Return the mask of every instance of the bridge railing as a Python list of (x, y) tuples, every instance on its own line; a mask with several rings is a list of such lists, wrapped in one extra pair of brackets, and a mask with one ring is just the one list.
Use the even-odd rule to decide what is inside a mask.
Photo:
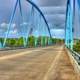
[(76, 73), (80, 76), (79, 73), (80, 75), (80, 55), (76, 52), (67, 47), (65, 47), (65, 49), (69, 57), (71, 63)]
[(72, 54), (72, 55), (78, 63), (80, 66), (80, 55), (76, 52), (71, 50)]
[(80, 54), (68, 48), (75, 60), (77, 61), (78, 65), (80, 65)]

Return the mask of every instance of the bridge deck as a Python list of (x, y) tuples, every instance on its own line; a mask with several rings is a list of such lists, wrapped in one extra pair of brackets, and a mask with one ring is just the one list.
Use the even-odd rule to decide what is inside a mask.
[[(0, 59), (0, 80), (78, 80), (78, 77), (74, 70), (74, 69), (71, 63), (67, 54), (62, 46), (61, 47), (59, 46), (53, 46), (51, 47), (34, 49), (30, 50), (23, 50), (23, 52), (14, 51), (14, 53), (12, 53), (12, 51), (8, 51), (7, 54), (5, 54), (6, 52), (5, 50), (3, 57), (1, 54)], [(0, 54), (3, 53), (1, 50)], [(9, 52), (9, 55), (8, 53)], [(11, 53), (13, 54), (10, 54)]]

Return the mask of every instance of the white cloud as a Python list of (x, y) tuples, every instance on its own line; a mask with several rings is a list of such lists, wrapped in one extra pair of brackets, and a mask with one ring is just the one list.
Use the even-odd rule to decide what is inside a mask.
[[(4, 22), (0, 25), (1, 27), (2, 28), (8, 28), (9, 24)], [(16, 24), (14, 22), (12, 25), (11, 23), (11, 28), (15, 28), (16, 26)]]
[(0, 28), (5, 28), (9, 25), (8, 24), (7, 25), (4, 21), (0, 26), (2, 27)]
[(19, 25), (21, 26), (26, 25), (24, 26), (31, 25), (31, 23), (30, 23), (24, 22), (21, 24)]
[[(1, 34), (5, 34), (5, 32), (7, 32), (9, 24), (8, 24), (4, 22), (1, 24), (0, 25), (0, 30)], [(14, 23), (12, 24), (11, 25), (11, 30), (10, 28), (9, 34), (16, 34), (18, 32), (16, 26), (16, 24)]]
[(55, 38), (64, 38), (65, 35), (63, 34), (65, 33), (64, 29), (51, 29), (52, 36)]
[(11, 30), (9, 34), (17, 34), (18, 30), (17, 32), (17, 29), (13, 29), (15, 30)]
[(13, 22), (12, 27), (15, 28), (16, 26), (15, 22), (14, 24)]
[(29, 24), (25, 22), (24, 21), (21, 25), (20, 23), (20, 26), (27, 25)]

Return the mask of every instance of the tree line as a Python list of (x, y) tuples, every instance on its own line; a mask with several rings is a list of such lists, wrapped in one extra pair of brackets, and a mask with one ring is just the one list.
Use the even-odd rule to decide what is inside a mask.
[[(32, 47), (43, 46), (55, 44), (60, 44), (64, 43), (64, 40), (62, 39), (51, 38), (43, 36), (38, 37), (38, 38), (33, 36), (29, 36), (26, 42), (26, 39), (22, 37), (18, 38), (7, 38), (5, 46), (10, 47), (23, 47), (24, 45), (24, 40), (25, 42), (26, 47)], [(3, 45), (4, 39), (4, 38), (0, 38), (0, 41)]]

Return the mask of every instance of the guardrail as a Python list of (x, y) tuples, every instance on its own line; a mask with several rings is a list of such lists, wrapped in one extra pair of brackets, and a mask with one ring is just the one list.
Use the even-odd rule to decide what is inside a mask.
[(78, 65), (80, 65), (80, 54), (68, 48), (70, 51), (75, 60), (77, 61)]
[(76, 52), (71, 50), (72, 55), (78, 63), (80, 66), (80, 55)]
[(70, 60), (72, 64), (74, 69), (78, 76), (80, 76), (80, 55), (76, 52), (72, 50), (67, 47), (65, 47), (65, 49), (68, 54)]

